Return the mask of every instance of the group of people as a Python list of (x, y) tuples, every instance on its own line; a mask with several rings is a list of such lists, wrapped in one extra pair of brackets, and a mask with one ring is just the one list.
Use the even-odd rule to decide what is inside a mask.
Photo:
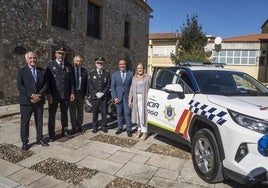
[[(32, 114), (34, 115), (37, 137), (36, 143), (45, 146), (49, 146), (48, 142), (43, 139), (43, 111), (46, 100), (48, 101), (48, 113), (49, 111), (48, 124), (49, 142), (55, 141), (55, 122), (58, 106), (60, 106), (61, 126), (62, 124), (61, 135), (67, 138), (72, 138), (75, 133), (83, 133), (83, 105), (85, 99), (90, 98), (93, 111), (92, 128), (92, 132), (96, 133), (101, 126), (103, 132), (107, 134), (107, 103), (111, 96), (114, 103), (116, 104), (118, 127), (116, 134), (121, 134), (124, 130), (123, 125), (126, 124), (126, 132), (130, 138), (132, 134), (131, 128), (133, 123), (137, 125), (137, 129), (136, 138), (147, 139), (147, 114), (146, 110), (147, 102), (147, 94), (151, 81), (151, 77), (145, 73), (145, 68), (142, 63), (138, 63), (134, 75), (132, 71), (127, 70), (127, 65), (125, 60), (118, 61), (119, 70), (114, 72), (111, 76), (109, 71), (105, 71), (103, 68), (105, 62), (105, 58), (96, 58), (95, 63), (96, 69), (90, 73), (82, 66), (83, 58), (78, 55), (73, 58), (73, 65), (65, 61), (66, 51), (65, 47), (59, 47), (55, 52), (55, 60), (49, 61), (46, 65), (45, 69), (37, 66), (37, 56), (35, 52), (30, 51), (25, 54), (25, 60), (27, 64), (18, 71), (17, 78), (17, 87), (19, 91), (19, 98), (21, 117), (21, 122), (20, 133), (22, 144), (22, 150), (29, 150), (29, 125)], [(68, 131), (68, 111), (69, 109), (72, 129)], [(98, 116), (100, 112), (101, 119), (98, 123)]]

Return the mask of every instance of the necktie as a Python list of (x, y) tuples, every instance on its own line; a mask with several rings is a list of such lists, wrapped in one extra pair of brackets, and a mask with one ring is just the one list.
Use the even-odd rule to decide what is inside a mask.
[(60, 62), (60, 65), (63, 70), (64, 68), (64, 63), (62, 62)]
[(76, 89), (77, 89), (81, 88), (78, 86), (80, 86), (79, 77), (79, 69), (77, 66), (76, 71)]
[(30, 70), (32, 70), (32, 74), (35, 82), (37, 81), (37, 77), (36, 72), (34, 67)]
[(100, 78), (101, 76), (101, 71), (98, 71), (98, 74)]
[(121, 75), (123, 83), (124, 83), (125, 79), (125, 72), (122, 72)]

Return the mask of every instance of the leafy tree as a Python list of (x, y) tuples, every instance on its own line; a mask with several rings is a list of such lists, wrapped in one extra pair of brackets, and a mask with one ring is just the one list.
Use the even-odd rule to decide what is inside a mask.
[(178, 43), (176, 47), (176, 54), (171, 54), (171, 58), (176, 62), (174, 63), (180, 65), (180, 62), (187, 61), (209, 62), (209, 57), (211, 56), (211, 52), (206, 52), (204, 48), (207, 44), (207, 40), (206, 36), (203, 32), (202, 30), (202, 26), (199, 25), (197, 17), (199, 16), (195, 15), (191, 16), (191, 19), (188, 14), (187, 16), (187, 20), (186, 21), (181, 28), (181, 36), (178, 37)]

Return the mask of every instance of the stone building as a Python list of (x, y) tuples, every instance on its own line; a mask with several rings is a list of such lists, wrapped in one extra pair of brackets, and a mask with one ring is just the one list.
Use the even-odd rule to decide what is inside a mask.
[(137, 62), (147, 63), (149, 26), (149, 20), (152, 9), (147, 5), (146, 0), (22, 0), (0, 0), (0, 17), (1, 21), (0, 30), (0, 78), (1, 82), (0, 87), (0, 105), (12, 104), (17, 102), (18, 92), (16, 86), (16, 76), (18, 68), (25, 64), (24, 57), (25, 52), (31, 50), (37, 52), (39, 66), (44, 67), (46, 62), (54, 58), (53, 47), (58, 44), (66, 46), (69, 51), (67, 55), (67, 59), (70, 63), (73, 57), (78, 54), (84, 56), (84, 66), (90, 71), (95, 68), (94, 58), (103, 56), (106, 60), (105, 69), (113, 72), (117, 67), (117, 63), (119, 59), (124, 58), (127, 60), (129, 68), (132, 70)]

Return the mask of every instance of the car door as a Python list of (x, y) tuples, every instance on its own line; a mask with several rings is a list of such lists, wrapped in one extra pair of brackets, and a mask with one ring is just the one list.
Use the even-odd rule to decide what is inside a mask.
[[(152, 125), (169, 131), (183, 134), (187, 126), (192, 113), (188, 110), (190, 101), (193, 97), (194, 93), (190, 87), (181, 77), (183, 71), (178, 69), (177, 70), (159, 69), (154, 73), (152, 80), (152, 85), (149, 91), (148, 96), (148, 104), (147, 102), (148, 110), (148, 122)], [(184, 91), (184, 98), (179, 98), (177, 93), (171, 93), (164, 91), (164, 87), (168, 84), (180, 84)]]

